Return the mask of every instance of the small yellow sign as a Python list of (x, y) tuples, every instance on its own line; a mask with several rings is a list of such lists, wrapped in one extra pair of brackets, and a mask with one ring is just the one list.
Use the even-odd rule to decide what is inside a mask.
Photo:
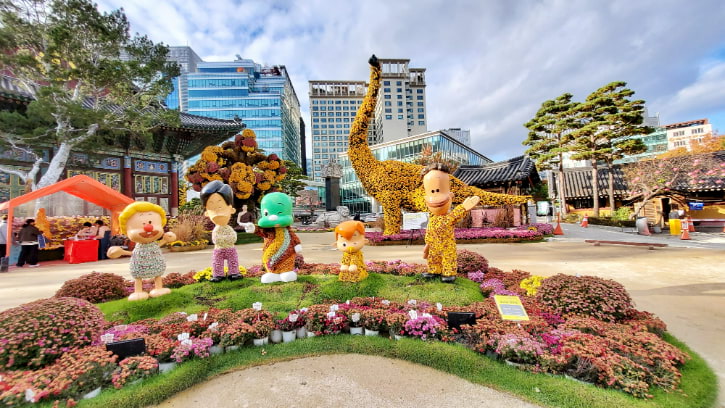
[(495, 295), (494, 298), (499, 312), (503, 320), (528, 321), (529, 319), (525, 309), (518, 296), (511, 296)]

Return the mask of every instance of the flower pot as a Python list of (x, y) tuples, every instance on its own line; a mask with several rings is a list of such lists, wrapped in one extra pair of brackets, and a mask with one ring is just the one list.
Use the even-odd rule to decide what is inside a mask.
[(166, 362), (164, 363), (159, 363), (159, 372), (162, 373), (162, 374), (172, 370), (176, 367), (177, 363), (175, 362)]
[(394, 340), (399, 340), (403, 338), (403, 336), (395, 334), (393, 336)]
[(266, 344), (267, 337), (262, 339), (253, 339), (253, 345), (256, 346), (262, 346)]
[(353, 335), (362, 335), (363, 333), (363, 328), (361, 327), (350, 327), (350, 334)]
[(316, 336), (316, 334), (314, 332), (310, 331), (308, 331), (306, 335), (307, 335), (307, 338), (311, 338)]
[(365, 336), (377, 336), (379, 335), (379, 331), (375, 330), (373, 330), (365, 329)]
[(281, 343), (282, 341), (282, 331), (280, 330), (274, 330), (271, 332), (270, 339), (272, 342), (273, 343)]
[(214, 345), (210, 347), (209, 350), (210, 355), (214, 355), (223, 353), (224, 352), (224, 348), (222, 346), (218, 345)]
[(524, 364), (514, 362), (507, 360), (505, 360), (505, 363), (510, 366), (516, 367), (518, 368), (523, 366)]
[(307, 333), (305, 326), (300, 328), (299, 327), (296, 331), (297, 338), (305, 338)]
[(240, 346), (238, 345), (231, 345), (226, 347), (226, 352), (234, 351), (238, 350)]
[(293, 331), (283, 331), (282, 334), (282, 338), (284, 343), (293, 342), (296, 338), (296, 330), (291, 330)]
[(101, 387), (98, 387), (92, 391), (83, 395), (82, 398), (83, 399), (88, 399), (93, 398), (97, 396), (101, 393)]

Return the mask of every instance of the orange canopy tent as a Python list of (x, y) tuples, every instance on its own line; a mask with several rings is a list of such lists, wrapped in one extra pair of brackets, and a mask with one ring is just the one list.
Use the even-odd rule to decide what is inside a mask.
[[(86, 201), (107, 209), (111, 211), (111, 229), (114, 234), (118, 232), (118, 216), (128, 204), (133, 203), (133, 199), (85, 175), (78, 175), (67, 179), (63, 180), (54, 184), (23, 195), (2, 203), (0, 203), (0, 211), (8, 210), (8, 224), (12, 225), (13, 212), (14, 208), (26, 203), (57, 192), (64, 192), (78, 197)], [(7, 237), (7, 243), (12, 242), (12, 228), (8, 228)], [(8, 245), (6, 251), (7, 256), (10, 252), (10, 245)]]

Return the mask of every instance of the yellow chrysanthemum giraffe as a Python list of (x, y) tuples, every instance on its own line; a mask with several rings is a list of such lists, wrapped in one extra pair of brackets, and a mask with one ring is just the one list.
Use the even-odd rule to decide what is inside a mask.
[[(356, 173), (367, 193), (381, 203), (385, 214), (384, 219), (385, 223), (384, 234), (394, 234), (400, 231), (401, 217), (401, 209), (423, 212), (427, 210), (425, 202), (420, 173), (423, 166), (394, 160), (378, 161), (374, 156), (367, 143), (367, 129), (375, 107), (380, 86), (381, 68), (378, 59), (373, 55), (370, 60), (371, 72), (367, 93), (358, 111), (350, 131), (348, 156)], [(451, 190), (455, 196), (454, 204), (459, 204), (469, 196), (480, 196), (482, 205), (492, 205), (521, 204), (527, 202), (530, 197), (492, 193), (467, 185), (451, 175)]]

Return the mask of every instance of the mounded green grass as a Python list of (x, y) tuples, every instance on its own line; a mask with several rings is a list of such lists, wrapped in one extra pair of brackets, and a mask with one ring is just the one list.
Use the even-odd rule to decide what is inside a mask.
[(683, 367), (682, 392), (655, 392), (654, 400), (640, 400), (619, 391), (602, 389), (594, 386), (576, 382), (562, 377), (528, 373), (489, 359), (459, 345), (436, 342), (426, 342), (407, 338), (397, 341), (381, 337), (339, 335), (320, 337), (265, 347), (266, 354), (258, 347), (246, 347), (234, 352), (214, 356), (208, 359), (185, 362), (169, 373), (152, 377), (139, 384), (124, 387), (120, 390), (106, 389), (99, 397), (81, 402), (79, 407), (142, 407), (159, 403), (179, 392), (228, 371), (298, 358), (328, 354), (355, 353), (400, 359), (420, 364), (456, 375), (469, 381), (513, 394), (523, 399), (543, 406), (560, 407), (649, 407), (686, 408), (711, 406), (714, 401), (717, 388), (714, 375), (699, 357), (693, 354), (693, 360)]
[(454, 285), (444, 284), (437, 280), (426, 281), (418, 276), (405, 277), (382, 274), (371, 274), (367, 279), (359, 283), (339, 282), (336, 275), (316, 275), (300, 276), (296, 282), (261, 285), (258, 278), (245, 278), (235, 282), (225, 281), (217, 283), (204, 282), (175, 289), (168, 295), (143, 301), (133, 302), (122, 299), (98, 305), (109, 321), (122, 321), (127, 323), (146, 318), (159, 318), (173, 312), (182, 311), (193, 313), (210, 307), (227, 308), (237, 310), (250, 307), (256, 301), (262, 302), (266, 310), (278, 312), (288, 312), (295, 309), (325, 302), (343, 302), (357, 296), (373, 296), (403, 302), (409, 299), (415, 299), (441, 303), (445, 305), (466, 305), (483, 299), (477, 283), (464, 279), (458, 279)]
[[(139, 384), (116, 390), (104, 390), (100, 397), (82, 401), (80, 407), (140, 407), (159, 403), (177, 393), (227, 371), (292, 359), (325, 354), (356, 353), (395, 358), (417, 363), (456, 375), (472, 382), (510, 393), (537, 404), (555, 407), (713, 407), (717, 394), (717, 378), (702, 358), (672, 336), (666, 334), (665, 339), (690, 354), (692, 359), (681, 368), (682, 378), (680, 390), (668, 393), (658, 388), (652, 388), (653, 400), (639, 400), (620, 391), (603, 389), (557, 376), (527, 373), (492, 360), (459, 345), (406, 339), (394, 341), (381, 337), (339, 335), (320, 337), (265, 347), (266, 355), (261, 354), (261, 348), (245, 347), (238, 351), (184, 363), (169, 373), (152, 377)], [(402, 302), (411, 299), (466, 305), (483, 299), (476, 283), (461, 278), (453, 285), (411, 277), (371, 274), (369, 278), (358, 284), (339, 282), (336, 276), (324, 275), (300, 276), (298, 282), (261, 285), (259, 279), (249, 278), (233, 282), (226, 281), (215, 284), (207, 282), (172, 290), (170, 295), (141, 302), (129, 302), (124, 299), (99, 305), (108, 319), (129, 322), (151, 317), (159, 318), (176, 311), (196, 312), (211, 307), (239, 309), (250, 307), (253, 302), (262, 301), (265, 309), (284, 313), (294, 309), (328, 301), (343, 301), (358, 296), (376, 296)]]

